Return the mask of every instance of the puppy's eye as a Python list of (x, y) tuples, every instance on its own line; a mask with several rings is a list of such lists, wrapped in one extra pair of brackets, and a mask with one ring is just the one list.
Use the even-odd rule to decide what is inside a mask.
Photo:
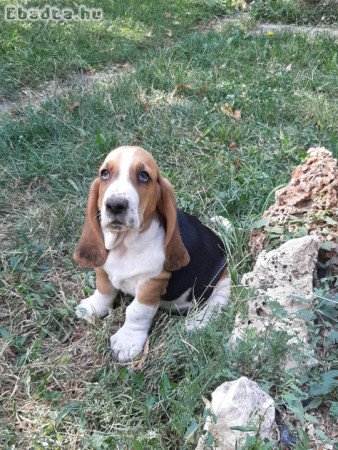
[(108, 170), (106, 169), (102, 169), (100, 174), (102, 179), (104, 180), (108, 180), (109, 179), (109, 175), (110, 175)]
[(150, 176), (147, 171), (142, 170), (144, 171), (139, 172), (137, 176), (138, 181), (141, 183), (148, 183), (150, 180)]

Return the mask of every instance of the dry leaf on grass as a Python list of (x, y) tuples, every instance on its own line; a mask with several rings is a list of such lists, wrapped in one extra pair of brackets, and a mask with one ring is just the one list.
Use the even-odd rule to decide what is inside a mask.
[(191, 91), (193, 89), (191, 85), (185, 83), (181, 83), (177, 85), (176, 84), (174, 91), (174, 95), (176, 92), (180, 92)]
[(237, 109), (235, 109), (233, 113), (233, 116), (236, 120), (240, 120), (241, 118), (241, 111)]
[(0, 341), (0, 347), (3, 347), (4, 349), (3, 351), (6, 356), (11, 358), (16, 357), (16, 355), (10, 347), (11, 346), (8, 346), (5, 340), (1, 338)]
[(93, 68), (89, 68), (91, 69), (87, 69), (84, 73), (89, 76), (92, 76), (96, 74), (96, 70)]
[(149, 351), (149, 338), (148, 338), (145, 343), (141, 357), (133, 366), (133, 370), (136, 371), (137, 371), (141, 370), (147, 358)]
[(138, 100), (142, 107), (145, 113), (146, 112), (149, 110), (149, 104), (146, 98), (142, 95), (139, 95), (141, 96), (138, 96)]
[(233, 115), (233, 111), (232, 107), (228, 104), (227, 103), (222, 106), (221, 107), (221, 112), (226, 115), (228, 116), (232, 116)]
[(9, 109), (9, 114), (13, 116), (17, 116), (21, 115), (20, 111), (19, 111), (16, 109), (11, 109), (10, 111)]
[(241, 111), (238, 109), (233, 109), (229, 104), (225, 103), (222, 107), (221, 105), (221, 112), (227, 116), (230, 117), (237, 119), (235, 120), (240, 120), (241, 118)]
[(237, 148), (237, 146), (236, 142), (231, 142), (229, 146), (232, 150), (233, 149)]
[(204, 97), (204, 96), (206, 93), (208, 89), (208, 85), (209, 84), (205, 83), (200, 90), (198, 94), (199, 96)]
[(79, 109), (79, 105), (80, 106), (78, 102), (74, 102), (69, 104), (68, 103), (67, 109), (71, 112), (73, 112)]
[(239, 168), (242, 164), (241, 160), (237, 158), (233, 158), (233, 166), (234, 164), (235, 168)]
[(124, 63), (120, 63), (114, 64), (114, 68), (115, 67), (121, 68), (127, 70), (131, 68), (131, 64), (128, 62)]

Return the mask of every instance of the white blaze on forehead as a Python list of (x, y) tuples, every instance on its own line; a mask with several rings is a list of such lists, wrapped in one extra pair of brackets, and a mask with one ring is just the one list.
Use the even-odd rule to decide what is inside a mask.
[(102, 226), (109, 222), (109, 217), (107, 217), (105, 203), (110, 198), (119, 197), (128, 200), (128, 209), (126, 215), (126, 225), (134, 228), (138, 228), (140, 224), (139, 213), (138, 215), (139, 199), (139, 195), (131, 180), (130, 174), (131, 172), (130, 168), (131, 168), (136, 150), (136, 147), (121, 147), (109, 153), (105, 160), (104, 164), (106, 164), (110, 161), (115, 161), (114, 168), (114, 172), (112, 175), (117, 177), (114, 179), (106, 190), (103, 198), (102, 215)]
[(115, 168), (117, 175), (116, 179), (111, 183), (106, 192), (104, 197), (107, 198), (113, 195), (122, 195), (120, 196), (128, 195), (132, 191), (136, 191), (131, 181), (130, 176), (130, 168), (134, 159), (135, 149), (128, 147), (121, 147), (108, 155), (105, 161), (107, 163), (112, 160), (117, 160), (117, 165)]
[(105, 164), (110, 161), (115, 159), (116, 160), (120, 161), (122, 157), (127, 157), (127, 155), (131, 155), (134, 156), (136, 151), (140, 150), (146, 153), (149, 153), (140, 147), (134, 146), (122, 146), (110, 151), (106, 157), (104, 163)]
[(117, 165), (116, 169), (119, 173), (119, 177), (122, 171), (129, 177), (129, 170), (135, 155), (136, 148), (132, 147), (120, 147), (112, 151), (108, 154), (104, 162), (105, 165), (110, 162), (115, 160)]

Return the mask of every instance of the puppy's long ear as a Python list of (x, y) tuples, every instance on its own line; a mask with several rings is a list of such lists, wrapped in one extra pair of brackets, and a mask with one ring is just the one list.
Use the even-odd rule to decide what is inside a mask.
[(189, 263), (190, 259), (188, 252), (183, 243), (181, 238), (177, 221), (177, 213), (175, 197), (173, 189), (170, 183), (163, 177), (159, 176), (159, 182), (161, 189), (161, 196), (157, 206), (159, 212), (165, 221), (166, 233), (164, 251), (165, 249), (165, 257), (164, 268), (169, 271), (173, 271), (178, 270)]
[(79, 264), (85, 267), (93, 268), (102, 266), (106, 261), (108, 252), (105, 248), (103, 236), (100, 225), (98, 215), (99, 212), (98, 207), (99, 185), (100, 181), (97, 177), (92, 184), (89, 192), (86, 217), (84, 223), (81, 236), (73, 255), (73, 259)]

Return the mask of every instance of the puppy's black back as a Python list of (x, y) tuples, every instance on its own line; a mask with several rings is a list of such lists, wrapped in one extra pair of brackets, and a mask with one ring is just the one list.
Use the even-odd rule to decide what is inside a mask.
[(177, 271), (173, 272), (168, 284), (166, 293), (161, 299), (171, 301), (176, 299), (190, 288), (192, 287), (192, 291), (187, 300), (191, 301), (194, 296), (196, 300), (202, 301), (209, 298), (214, 287), (219, 280), (226, 266), (226, 258), (224, 246), (220, 238), (210, 229), (204, 225), (195, 217), (179, 209), (177, 212), (178, 219), (178, 223), (182, 240), (190, 256), (190, 260), (189, 264)]

